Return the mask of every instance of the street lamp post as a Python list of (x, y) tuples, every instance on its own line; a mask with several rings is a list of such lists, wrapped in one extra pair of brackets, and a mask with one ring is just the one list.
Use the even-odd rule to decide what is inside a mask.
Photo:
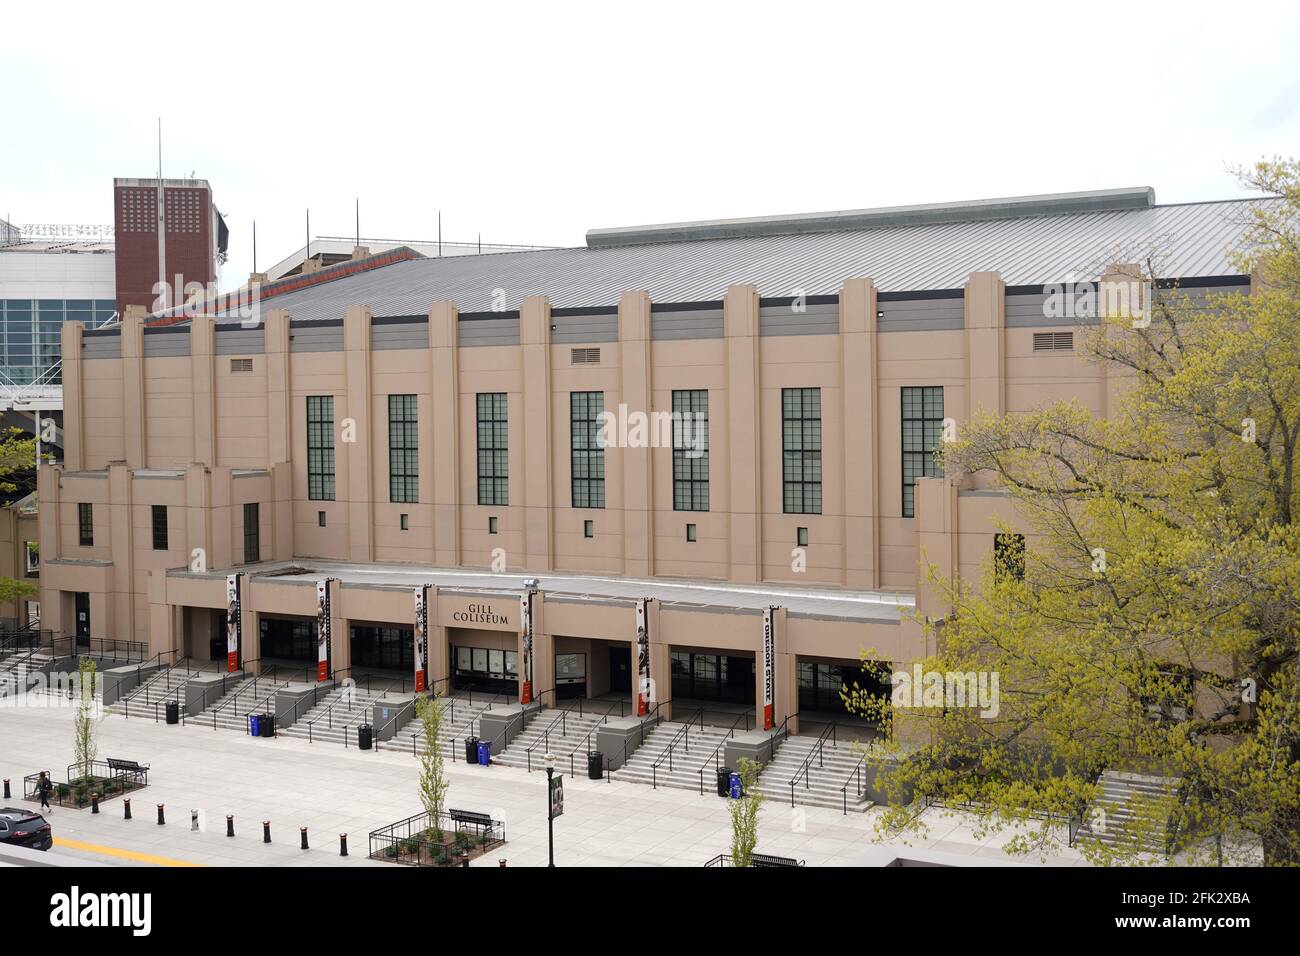
[(555, 755), (549, 752), (543, 757), (547, 779), (547, 789), (546, 794), (548, 818), (548, 840), (549, 858), (548, 867), (554, 868), (554, 864), (553, 796), (553, 778), (556, 759)]

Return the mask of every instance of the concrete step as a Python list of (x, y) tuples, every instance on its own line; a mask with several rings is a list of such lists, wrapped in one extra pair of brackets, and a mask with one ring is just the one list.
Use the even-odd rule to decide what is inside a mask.
[[(1102, 792), (1089, 806), (1079, 833), (1079, 839), (1117, 848), (1161, 854), (1167, 853), (1168, 821), (1164, 801), (1176, 799), (1181, 779), (1107, 770), (1097, 780)], [(1160, 815), (1161, 819), (1152, 820), (1152, 813)]]

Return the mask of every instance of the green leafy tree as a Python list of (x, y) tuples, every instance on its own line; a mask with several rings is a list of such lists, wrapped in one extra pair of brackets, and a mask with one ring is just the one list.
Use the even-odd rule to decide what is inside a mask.
[(757, 785), (763, 764), (741, 757), (738, 768), (742, 786), (742, 798), (728, 801), (732, 827), (732, 843), (731, 852), (733, 867), (750, 867), (757, 840), (759, 811), (764, 798)]
[[(1300, 162), (1272, 160), (1240, 173), (1243, 182), (1269, 196), (1251, 205), (1238, 265), (1254, 278), (1251, 291), (1199, 301), (1174, 288), (1155, 289), (1148, 323), (1124, 313), (1105, 318), (1085, 342), (1086, 356), (1123, 382), (1119, 403), (1102, 419), (1074, 401), (1019, 414), (976, 418), (943, 453), (945, 475), (986, 474), (1010, 496), (1027, 539), (1027, 552), (1012, 574), (989, 559), (978, 582), (927, 577), (949, 614), (926, 624), (939, 651), (922, 665), (938, 672), (993, 671), (1000, 676), (1000, 708), (993, 719), (967, 707), (910, 710), (914, 746), (881, 767), (891, 804), (879, 821), (885, 834), (900, 834), (919, 826), (911, 795), (930, 795), (973, 812), (987, 832), (1018, 824), (1008, 850), (1021, 853), (1058, 849), (1066, 835), (1059, 821), (1096, 806), (1102, 770), (1144, 772), (1173, 782), (1168, 794), (1147, 800), (1127, 841), (1081, 843), (1084, 854), (1101, 863), (1159, 860), (1141, 851), (1147, 837), (1176, 833), (1176, 862), (1300, 864), (1300, 302)], [(1149, 280), (1159, 273), (1157, 250), (1138, 270)], [(858, 695), (855, 707), (869, 713), (882, 705)]]
[(420, 754), (420, 767), (419, 788), (422, 805), (430, 817), (432, 829), (440, 836), (441, 831), (439, 823), (449, 783), (446, 778), (440, 734), (444, 714), (435, 696), (421, 696), (416, 703), (416, 714), (421, 723), (423, 734), (423, 748)]
[(95, 662), (91, 658), (83, 657), (79, 659), (78, 671), (76, 711), (74, 719), (74, 761), (78, 768), (81, 780), (89, 782), (92, 776), (94, 760), (99, 756), (96, 733), (100, 718), (96, 702), (96, 690), (97, 670)]

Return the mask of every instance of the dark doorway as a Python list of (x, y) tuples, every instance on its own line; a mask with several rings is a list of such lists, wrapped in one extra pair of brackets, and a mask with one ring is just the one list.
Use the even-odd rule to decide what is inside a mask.
[(351, 628), (351, 640), (352, 666), (412, 672), (414, 668), (414, 629), (407, 627), (357, 625)]
[(673, 652), (671, 656), (672, 680), (672, 694), (674, 699), (685, 698), (747, 704), (755, 703), (755, 659), (751, 657), (683, 652)]
[(318, 655), (315, 620), (261, 617), (260, 622), (260, 654), (263, 662), (277, 659), (316, 663)]
[(75, 628), (76, 640), (78, 644), (88, 645), (90, 641), (90, 605), (88, 592), (75, 592)]
[(227, 624), (227, 612), (212, 609), (210, 627), (210, 661), (227, 661), (228, 636), (226, 632)]
[(798, 700), (801, 715), (816, 712), (842, 718), (850, 713), (843, 699), (842, 692), (852, 693), (857, 690), (888, 700), (891, 688), (887, 669), (874, 665), (864, 668), (862, 664), (840, 664), (800, 660), (797, 665)]
[(609, 677), (609, 690), (613, 693), (630, 693), (632, 688), (631, 649), (627, 646), (610, 646), (609, 651), (610, 672)]

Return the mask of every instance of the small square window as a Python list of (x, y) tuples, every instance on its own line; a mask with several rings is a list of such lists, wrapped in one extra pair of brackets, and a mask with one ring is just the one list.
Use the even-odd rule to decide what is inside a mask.
[(400, 528), (403, 532), (409, 530), (408, 514), (403, 512), (400, 516)]
[(326, 527), (327, 523), (326, 520), (326, 512), (322, 510), (323, 511), (318, 511), (318, 523), (319, 527)]
[(797, 546), (804, 547), (808, 546), (809, 539), (807, 527), (799, 527), (797, 530)]
[(689, 522), (686, 526), (686, 540), (689, 542), (695, 542), (697, 539), (697, 525)]
[(498, 518), (495, 516), (490, 516), (488, 522), (488, 530), (489, 534), (498, 534)]
[(594, 520), (588, 519), (584, 521), (584, 538), (594, 538)]

